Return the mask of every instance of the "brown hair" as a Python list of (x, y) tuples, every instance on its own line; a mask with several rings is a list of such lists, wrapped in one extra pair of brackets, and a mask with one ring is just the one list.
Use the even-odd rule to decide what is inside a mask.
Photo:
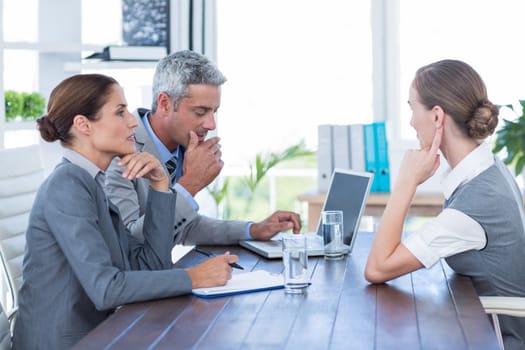
[(440, 106), (465, 132), (468, 136), (477, 139), (483, 139), (492, 134), (497, 126), (499, 110), (493, 103), (488, 100), (486, 86), (478, 73), (470, 65), (458, 60), (442, 60), (422, 67), (417, 71), (412, 85), (418, 93), (421, 102), (427, 109), (431, 109), (435, 106)]
[(50, 95), (47, 110), (47, 114), (37, 120), (38, 128), (43, 139), (49, 142), (60, 140), (62, 144), (66, 145), (70, 144), (72, 136), (70, 131), (75, 115), (82, 115), (91, 120), (97, 120), (96, 116), (98, 112), (107, 101), (111, 86), (118, 83), (114, 78), (99, 74), (78, 74), (65, 79), (54, 88)]

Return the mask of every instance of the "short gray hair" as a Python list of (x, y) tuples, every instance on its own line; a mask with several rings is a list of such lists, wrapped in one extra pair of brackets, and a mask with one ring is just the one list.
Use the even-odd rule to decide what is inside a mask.
[(169, 95), (176, 109), (181, 99), (187, 96), (187, 87), (191, 84), (202, 84), (218, 86), (222, 85), (227, 80), (224, 76), (212, 62), (206, 57), (196, 52), (188, 50), (184, 50), (169, 55), (160, 60), (157, 65), (153, 81), (152, 92), (152, 111), (155, 112), (157, 108), (157, 99), (161, 92)]

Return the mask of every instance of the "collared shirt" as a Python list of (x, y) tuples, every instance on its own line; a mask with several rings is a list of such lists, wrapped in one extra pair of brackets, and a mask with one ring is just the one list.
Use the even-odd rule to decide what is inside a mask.
[[(80, 167), (88, 172), (95, 180), (101, 187), (103, 190), (105, 187), (105, 172), (98, 168), (95, 164), (85, 157), (79, 153), (69, 148), (63, 147), (63, 157), (72, 163)], [(107, 197), (105, 201), (109, 209)]]
[(494, 164), (494, 156), (491, 151), (490, 147), (487, 142), (483, 142), (460, 162), (456, 166), (454, 169), (449, 169), (444, 173), (442, 182), (444, 195), (445, 199), (449, 199), (453, 192), (461, 185), (469, 181)]
[(72, 163), (84, 169), (104, 188), (104, 182), (100, 183), (96, 176), (100, 173), (105, 176), (104, 172), (88, 159), (79, 153), (69, 148), (63, 147), (63, 157)]
[[(480, 250), (486, 246), (486, 238), (484, 230), (478, 222), (460, 211), (448, 208), (443, 210), (436, 218), (426, 223), (420, 228), (402, 241), (403, 245), (427, 268), (431, 267), (440, 259), (472, 249)], [(456, 167), (445, 172), (442, 184), (445, 199), (449, 199), (457, 188), (471, 180), (494, 164), (494, 157), (487, 143), (482, 143), (462, 160)]]
[[(146, 130), (153, 142), (161, 158), (160, 160), (164, 163), (170, 159), (175, 155), (177, 159), (181, 159), (180, 154), (181, 150), (180, 145), (172, 154), (159, 139), (153, 131), (149, 122), (149, 118), (150, 112), (148, 111), (142, 119)], [(193, 197), (183, 186), (176, 182), (173, 187), (176, 191), (182, 195), (192, 206), (197, 213), (200, 207)], [(246, 239), (252, 239), (250, 233), (250, 229), (253, 223), (254, 222), (247, 222), (245, 229), (245, 235)], [(182, 171), (182, 165), (177, 165), (177, 172)]]
[[(177, 159), (181, 159), (181, 149), (180, 145), (172, 154), (167, 148), (160, 140), (156, 135), (153, 130), (149, 122), (149, 118), (150, 112), (148, 111), (142, 119), (146, 130), (148, 134), (151, 138), (158, 152), (162, 162), (165, 163), (170, 159), (175, 156)], [(193, 197), (183, 186), (178, 183), (175, 183), (172, 188), (182, 195), (191, 205), (196, 212), (200, 211), (199, 210), (199, 206)], [(182, 169), (182, 164), (178, 164), (176, 172), (181, 175)]]
[(146, 112), (143, 118), (143, 122), (145, 127), (155, 146), (160, 156), (160, 160), (165, 163), (174, 156), (179, 160), (179, 151), (180, 147), (178, 147), (173, 153), (169, 151), (165, 145), (160, 140), (154, 132), (149, 122), (149, 118), (150, 112)]

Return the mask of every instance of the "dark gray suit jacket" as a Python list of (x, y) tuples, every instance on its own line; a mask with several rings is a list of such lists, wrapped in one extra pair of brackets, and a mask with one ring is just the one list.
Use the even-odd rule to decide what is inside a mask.
[[(174, 213), (175, 218), (174, 231), (174, 244), (181, 243), (189, 245), (194, 244), (237, 244), (239, 240), (246, 238), (245, 233), (247, 221), (221, 220), (204, 216), (197, 213), (186, 199), (180, 193), (177, 197), (176, 209)], [(118, 158), (115, 158), (106, 173), (106, 192), (110, 200), (119, 208), (124, 222), (134, 236), (141, 238), (143, 229), (143, 219), (149, 184), (147, 179), (138, 179), (131, 182), (121, 177), (123, 169), (117, 165)], [(160, 159), (160, 156), (142, 121), (142, 116), (147, 110), (141, 109), (133, 113), (138, 121), (138, 125), (135, 129), (136, 147), (139, 152), (145, 151)]]
[(150, 190), (144, 225), (144, 243), (131, 236), (123, 223), (115, 206), (107, 202), (103, 189), (87, 171), (64, 159), (41, 186), (34, 202), (26, 235), (27, 241), (23, 267), (23, 282), (19, 295), (19, 307), (14, 332), (14, 349), (68, 349), (102, 321), (119, 305), (146, 300), (175, 296), (191, 291), (191, 280), (184, 270), (171, 268), (170, 254), (172, 238), (173, 217), (164, 214), (175, 210), (176, 194)]

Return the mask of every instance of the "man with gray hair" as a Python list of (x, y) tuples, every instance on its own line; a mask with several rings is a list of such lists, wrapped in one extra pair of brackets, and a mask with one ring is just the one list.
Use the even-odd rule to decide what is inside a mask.
[[(199, 207), (193, 196), (213, 181), (221, 171), (223, 164), (219, 137), (206, 138), (208, 132), (216, 128), (215, 114), (220, 106), (221, 86), (226, 80), (222, 73), (204, 55), (191, 51), (179, 51), (159, 60), (153, 80), (153, 99), (151, 111), (140, 108), (133, 113), (139, 122), (135, 132), (137, 152), (146, 151), (154, 155), (164, 164), (172, 182), (172, 189), (178, 192), (175, 213), (174, 244), (236, 244), (239, 240), (246, 239), (268, 240), (277, 232), (292, 229), (294, 233), (298, 233), (301, 225), (299, 215), (288, 211), (277, 211), (259, 223), (230, 220), (221, 220), (204, 216), (198, 213)], [(106, 176), (106, 192), (109, 198), (119, 209), (124, 222), (133, 235), (141, 238), (147, 197), (148, 182), (144, 179), (128, 180), (122, 177), (122, 168), (118, 166), (116, 157), (108, 170)]]

